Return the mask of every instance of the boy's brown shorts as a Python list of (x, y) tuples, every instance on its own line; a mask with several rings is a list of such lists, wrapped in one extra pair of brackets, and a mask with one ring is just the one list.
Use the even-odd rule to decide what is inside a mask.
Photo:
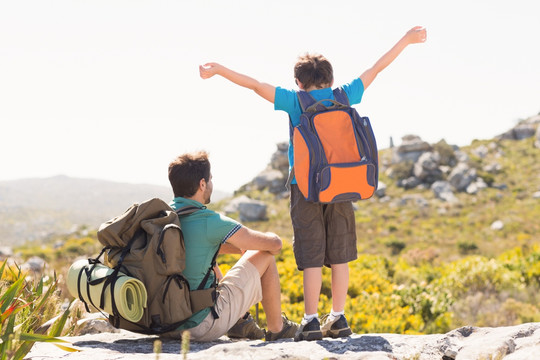
[(326, 204), (307, 202), (296, 184), (291, 184), (291, 205), (290, 212), (294, 231), (293, 248), (298, 269), (302, 271), (306, 268), (327, 266), (349, 262), (357, 259), (356, 232), (354, 211), (351, 202)]

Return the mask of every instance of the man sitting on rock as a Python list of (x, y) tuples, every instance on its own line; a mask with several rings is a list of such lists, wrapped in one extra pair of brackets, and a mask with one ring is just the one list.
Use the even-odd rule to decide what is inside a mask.
[[(189, 330), (192, 341), (212, 341), (227, 333), (230, 328), (232, 333), (241, 335), (253, 328), (252, 323), (246, 313), (253, 304), (261, 302), (266, 315), (268, 331), (264, 334), (267, 341), (272, 341), (284, 338), (293, 338), (298, 326), (281, 314), (281, 297), (279, 277), (274, 256), (280, 252), (282, 245), (281, 239), (274, 233), (264, 233), (247, 228), (236, 221), (206, 208), (205, 204), (210, 203), (213, 187), (211, 171), (207, 152), (200, 152), (183, 154), (169, 164), (169, 178), (175, 198), (170, 205), (176, 210), (193, 205), (201, 209), (189, 215), (179, 217), (184, 237), (186, 253), (186, 267), (183, 274), (192, 289), (196, 289), (204, 278), (213, 260), (214, 255), (220, 248), (220, 253), (234, 253), (243, 254), (239, 261), (220, 280), (218, 286), (218, 296), (214, 307), (215, 315), (209, 307), (195, 313), (183, 326), (163, 336), (179, 338), (184, 330)], [(209, 288), (213, 284), (210, 278), (205, 288)], [(222, 277), (217, 270), (218, 277)]]

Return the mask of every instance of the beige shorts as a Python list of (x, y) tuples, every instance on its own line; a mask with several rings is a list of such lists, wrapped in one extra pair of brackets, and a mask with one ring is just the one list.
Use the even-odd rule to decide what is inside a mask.
[(192, 341), (211, 341), (217, 339), (223, 335), (255, 304), (262, 300), (262, 291), (260, 275), (256, 267), (248, 261), (246, 257), (242, 257), (227, 273), (218, 285), (219, 295), (215, 305), (215, 309), (220, 318), (215, 319), (211, 312), (197, 327), (189, 329)]

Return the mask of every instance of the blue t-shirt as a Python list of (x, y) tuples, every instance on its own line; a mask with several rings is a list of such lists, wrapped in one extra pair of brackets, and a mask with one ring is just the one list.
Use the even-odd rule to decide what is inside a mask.
[[(280, 87), (276, 87), (274, 103), (275, 110), (282, 110), (288, 113), (293, 127), (298, 125), (302, 111), (298, 98), (297, 91), (285, 89)], [(360, 103), (364, 92), (364, 86), (360, 78), (356, 78), (351, 82), (342, 86), (349, 100), (350, 106)], [(316, 101), (327, 99), (335, 100), (334, 99), (332, 88), (328, 87), (329, 88), (318, 89), (310, 91), (309, 94), (313, 96)], [(288, 151), (289, 165), (289, 171), (291, 170), (294, 164), (292, 139), (289, 139), (289, 147)], [(293, 179), (292, 183), (296, 183), (296, 179)]]
[[(192, 214), (180, 217), (181, 228), (183, 233), (186, 253), (186, 265), (183, 275), (187, 280), (192, 290), (197, 289), (211, 265), (213, 257), (221, 245), (241, 228), (241, 224), (234, 220), (216, 212), (208, 209), (197, 201), (180, 197), (176, 197), (169, 205), (175, 210), (188, 206), (195, 206), (202, 209)], [(206, 308), (191, 316), (189, 320), (176, 330), (188, 329), (196, 326), (201, 323), (210, 311), (210, 308)], [(212, 272), (210, 278), (204, 288), (209, 288), (214, 280), (214, 273)]]

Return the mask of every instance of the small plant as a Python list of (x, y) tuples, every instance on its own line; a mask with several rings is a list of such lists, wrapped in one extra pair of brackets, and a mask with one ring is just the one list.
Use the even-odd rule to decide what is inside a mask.
[(406, 247), (406, 243), (402, 241), (394, 239), (387, 242), (386, 245), (389, 249), (390, 248), (392, 255), (397, 255)]
[[(60, 316), (53, 323), (50, 327), (45, 326), (46, 320), (57, 310), (52, 308), (56, 302), (52, 301), (57, 285), (56, 276), (51, 282), (43, 276), (35, 285), (25, 280), (25, 275), (18, 266), (15, 270), (7, 266), (7, 259), (0, 268), (0, 326), (1, 330), (0, 343), (0, 360), (11, 359), (15, 360), (22, 359), (31, 349), (35, 342), (51, 342), (62, 349), (68, 351), (78, 351), (62, 344), (67, 342), (55, 337), (60, 336), (69, 315), (69, 308)], [(46, 330), (49, 334), (43, 334)]]
[(458, 243), (458, 247), (460, 254), (468, 254), (478, 250), (478, 246), (474, 242), (470, 241), (461, 241), (459, 242)]

